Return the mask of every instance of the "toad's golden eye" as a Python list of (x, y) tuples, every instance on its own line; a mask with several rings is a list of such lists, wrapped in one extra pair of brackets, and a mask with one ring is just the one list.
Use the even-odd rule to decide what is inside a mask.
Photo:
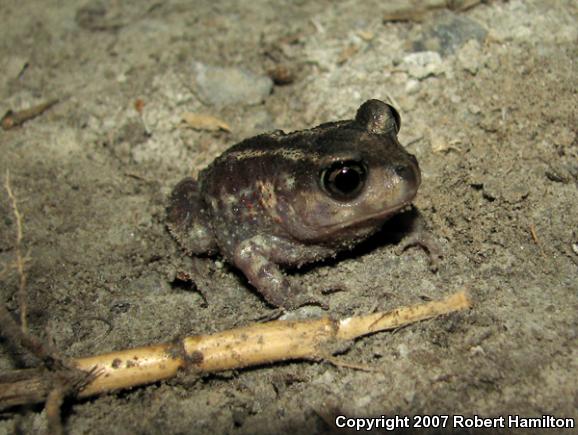
[(364, 187), (368, 172), (366, 166), (360, 161), (349, 160), (347, 161), (337, 161), (332, 164), (321, 172), (320, 182), (323, 189), (333, 198), (341, 201), (345, 201), (353, 199), (358, 196)]

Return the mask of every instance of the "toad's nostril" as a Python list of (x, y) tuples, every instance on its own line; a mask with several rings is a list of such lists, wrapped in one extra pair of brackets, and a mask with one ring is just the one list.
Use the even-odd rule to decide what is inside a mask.
[(415, 182), (416, 180), (416, 175), (415, 171), (412, 166), (399, 165), (394, 168), (395, 173), (399, 176), (399, 177), (408, 182)]

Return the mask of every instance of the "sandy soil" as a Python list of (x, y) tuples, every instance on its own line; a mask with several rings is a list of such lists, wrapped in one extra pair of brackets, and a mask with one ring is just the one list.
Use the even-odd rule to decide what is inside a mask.
[[(328, 433), (333, 415), (362, 416), (444, 414), (578, 417), (578, 178), (577, 105), (578, 11), (575, 1), (491, 1), (459, 14), (441, 11), (420, 22), (383, 22), (387, 2), (325, 1), (274, 2), (180, 1), (4, 1), (0, 13), (0, 111), (24, 109), (52, 98), (61, 98), (60, 103), (22, 127), (0, 132), (0, 174), (9, 169), (24, 218), (24, 246), (28, 252), (29, 321), (33, 332), (73, 357), (247, 325), (272, 311), (234, 268), (215, 260), (204, 260), (206, 277), (198, 282), (208, 295), (208, 305), (194, 289), (174, 283), (174, 274), (188, 264), (163, 226), (166, 195), (180, 178), (201, 169), (227, 147), (248, 136), (273, 129), (295, 130), (350, 117), (366, 98), (392, 98), (402, 114), (401, 140), (419, 158), (424, 180), (415, 204), (443, 249), (444, 258), (437, 273), (430, 272), (426, 255), (416, 248), (397, 256), (390, 235), (397, 230), (390, 226), (364, 246), (335, 260), (294, 273), (317, 291), (340, 284), (344, 290), (324, 296), (334, 317), (383, 310), (469, 288), (477, 303), (471, 311), (360, 339), (340, 359), (376, 369), (369, 373), (322, 363), (294, 362), (195, 378), (189, 377), (88, 400), (67, 403), (63, 411), (67, 433), (225, 433)], [(199, 66), (239, 68), (251, 80), (262, 80), (272, 68), (286, 68), (292, 82), (255, 96), (256, 102), (226, 93), (224, 102), (206, 100), (220, 91), (199, 76)], [(42, 406), (27, 411), (0, 414), (0, 433), (43, 431), (46, 423)], [(4, 191), (0, 200), (0, 265), (13, 262), (15, 223)], [(179, 125), (183, 112), (207, 113), (226, 121), (232, 132), (198, 131)], [(17, 315), (17, 276), (9, 272), (0, 285), (1, 302)], [(0, 340), (0, 370), (37, 363), (25, 355), (11, 353)], [(306, 307), (295, 315), (318, 316), (322, 311)], [(138, 100), (145, 104), (141, 114), (134, 107)]]

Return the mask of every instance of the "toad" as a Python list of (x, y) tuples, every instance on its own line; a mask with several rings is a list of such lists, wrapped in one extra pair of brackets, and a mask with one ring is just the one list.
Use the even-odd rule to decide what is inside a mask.
[(188, 177), (179, 182), (172, 192), (167, 210), (167, 225), (170, 232), (189, 255), (220, 254), (241, 271), (267, 302), (278, 307), (293, 309), (306, 304), (317, 304), (317, 300), (283, 272), (282, 267), (296, 267), (334, 256), (340, 251), (348, 250), (377, 231), (388, 219), (408, 206), (416, 195), (421, 179), (418, 161), (400, 145), (397, 136), (400, 126), (400, 114), (390, 105), (376, 99), (367, 101), (360, 106), (354, 119), (323, 124), (311, 129), (287, 134), (281, 131), (259, 135), (236, 144), (218, 157), (195, 179)]

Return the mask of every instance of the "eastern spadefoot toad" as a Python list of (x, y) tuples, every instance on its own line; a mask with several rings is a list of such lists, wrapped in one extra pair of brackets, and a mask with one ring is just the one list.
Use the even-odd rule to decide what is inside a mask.
[(393, 107), (379, 100), (369, 100), (360, 106), (354, 120), (325, 123), (312, 129), (286, 134), (280, 131), (251, 138), (231, 147), (200, 173), (197, 180), (187, 177), (177, 184), (170, 197), (167, 213), (168, 229), (188, 254), (219, 254), (242, 271), (249, 281), (271, 305), (290, 309), (318, 301), (280, 270), (280, 266), (299, 266), (335, 255), (339, 251), (350, 249), (379, 229), (385, 221), (405, 207), (414, 199), (421, 181), (420, 170), (416, 158), (403, 149), (397, 138), (400, 125), (399, 115)]

